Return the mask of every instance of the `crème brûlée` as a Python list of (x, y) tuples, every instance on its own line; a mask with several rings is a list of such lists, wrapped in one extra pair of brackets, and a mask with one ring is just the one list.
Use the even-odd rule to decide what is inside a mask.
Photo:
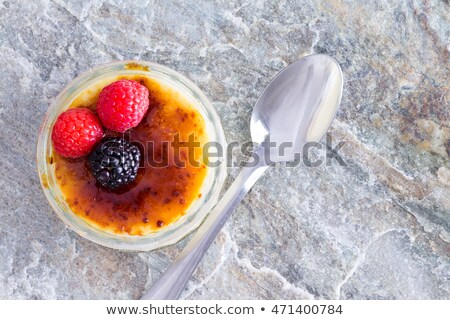
[[(140, 236), (155, 232), (177, 221), (201, 195), (201, 189), (209, 170), (204, 162), (202, 151), (204, 145), (208, 140), (204, 119), (192, 103), (178, 90), (158, 80), (142, 75), (131, 74), (105, 78), (86, 88), (71, 104), (68, 108), (89, 108), (95, 112), (98, 96), (105, 86), (122, 79), (135, 80), (148, 88), (150, 102), (148, 111), (138, 126), (122, 134), (106, 131), (104, 136), (120, 136), (138, 146), (142, 156), (136, 180), (130, 184), (115, 190), (104, 188), (99, 185), (89, 169), (86, 157), (75, 159), (68, 159), (53, 153), (49, 160), (54, 166), (56, 181), (63, 196), (71, 210), (82, 219), (96, 228), (109, 233)], [(179, 148), (173, 148), (173, 141), (180, 141)], [(188, 140), (195, 143), (187, 147)]]

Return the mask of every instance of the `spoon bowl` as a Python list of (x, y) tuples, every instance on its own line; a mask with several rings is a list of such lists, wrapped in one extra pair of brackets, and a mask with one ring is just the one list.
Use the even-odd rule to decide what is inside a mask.
[[(341, 98), (343, 87), (343, 78), (341, 69), (336, 60), (326, 55), (311, 55), (297, 61), (281, 71), (267, 86), (256, 103), (251, 118), (251, 134), (253, 142), (259, 144), (269, 140), (275, 148), (270, 148), (270, 160), (274, 162), (294, 160), (295, 154), (301, 152), (304, 144), (314, 141), (319, 141), (327, 131), (337, 111)], [(283, 144), (283, 153), (278, 152)]]

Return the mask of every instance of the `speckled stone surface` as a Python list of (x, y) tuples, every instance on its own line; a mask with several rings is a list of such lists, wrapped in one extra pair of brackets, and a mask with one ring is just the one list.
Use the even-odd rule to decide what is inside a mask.
[[(447, 0), (357, 1), (334, 0), (290, 1), (100, 1), (24, 1), (0, 1), (0, 144), (1, 150), (0, 207), (0, 299), (51, 299), (137, 299), (158, 277), (185, 244), (186, 240), (165, 249), (146, 253), (121, 252), (90, 243), (66, 228), (50, 208), (40, 188), (35, 167), (35, 147), (39, 126), (49, 104), (69, 81), (90, 67), (113, 60), (138, 59), (153, 61), (172, 67), (192, 79), (210, 98), (222, 119), (228, 141), (246, 142), (250, 136), (248, 126), (253, 105), (262, 89), (279, 70), (303, 56), (313, 53), (324, 53), (334, 56), (341, 64), (345, 77), (345, 89), (341, 108), (331, 130), (334, 139), (348, 141), (340, 152), (348, 166), (289, 167), (279, 166), (270, 168), (245, 199), (214, 243), (183, 294), (188, 299), (270, 298), (385, 299), (450, 299), (450, 118), (450, 6)], [(239, 170), (233, 167), (230, 171), (228, 186)]]

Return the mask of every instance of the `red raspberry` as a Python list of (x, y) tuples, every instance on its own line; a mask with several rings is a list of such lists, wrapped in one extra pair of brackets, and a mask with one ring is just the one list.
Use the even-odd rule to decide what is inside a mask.
[(96, 116), (91, 110), (84, 108), (74, 108), (66, 111), (59, 115), (53, 127), (52, 134), (53, 147), (59, 155), (70, 158), (75, 158), (84, 156), (90, 153), (96, 143), (102, 139), (103, 135), (103, 129), (100, 122)]
[(105, 127), (113, 131), (123, 132), (138, 125), (147, 111), (149, 106), (149, 92), (147, 88), (136, 81), (128, 80), (119, 80), (103, 88), (99, 96), (97, 103), (97, 112), (102, 123)]

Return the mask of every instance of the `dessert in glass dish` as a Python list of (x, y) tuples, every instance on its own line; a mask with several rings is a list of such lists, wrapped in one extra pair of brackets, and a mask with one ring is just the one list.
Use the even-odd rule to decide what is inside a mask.
[(225, 161), (218, 166), (209, 166), (205, 151), (209, 141), (225, 146), (224, 134), (218, 116), (208, 100), (192, 82), (171, 69), (149, 62), (126, 61), (112, 63), (96, 67), (84, 73), (69, 84), (55, 100), (49, 108), (40, 130), (37, 152), (38, 171), (45, 194), (55, 211), (68, 226), (84, 237), (97, 243), (114, 248), (132, 250), (150, 250), (176, 242), (198, 226), (217, 200), (226, 174)]

